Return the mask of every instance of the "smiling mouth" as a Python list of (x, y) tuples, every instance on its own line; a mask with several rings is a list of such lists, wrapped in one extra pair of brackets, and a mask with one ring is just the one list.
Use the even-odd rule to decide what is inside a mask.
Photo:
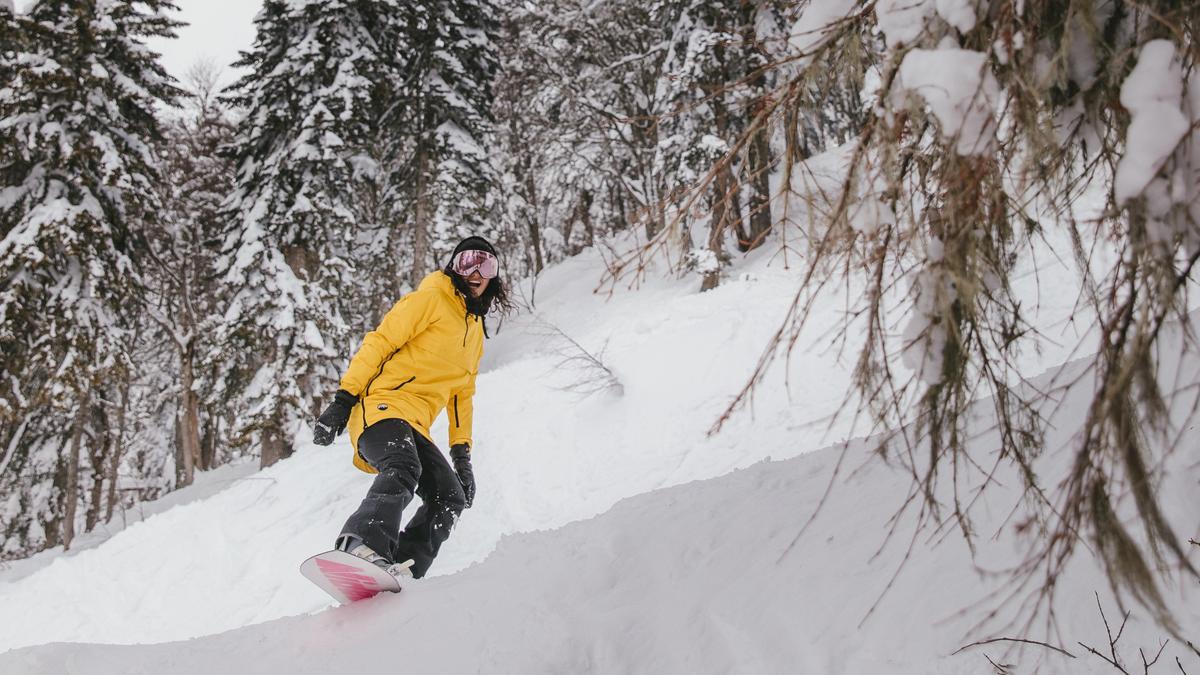
[(476, 292), (480, 290), (482, 284), (481, 280), (477, 281), (473, 280), (467, 280), (467, 284), (471, 287), (472, 290)]

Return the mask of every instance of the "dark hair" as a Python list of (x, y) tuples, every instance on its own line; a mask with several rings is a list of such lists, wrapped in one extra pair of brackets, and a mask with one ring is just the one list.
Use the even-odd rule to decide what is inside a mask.
[(442, 271), (451, 279), (455, 288), (465, 299), (468, 312), (483, 317), (492, 309), (502, 314), (506, 314), (514, 308), (507, 289), (500, 274), (490, 280), (483, 294), (477, 298), (473, 296), (465, 280), (452, 269), (454, 256), (465, 250), (478, 250), (485, 251), (500, 258), (493, 246), (482, 237), (472, 236), (461, 241), (455, 248)]

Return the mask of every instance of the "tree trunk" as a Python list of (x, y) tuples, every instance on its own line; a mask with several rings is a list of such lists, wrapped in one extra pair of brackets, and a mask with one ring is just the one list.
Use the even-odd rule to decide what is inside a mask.
[(289, 457), (293, 451), (292, 445), (286, 441), (282, 432), (277, 429), (268, 429), (263, 431), (262, 438), (262, 447), (260, 468), (267, 468), (280, 460)]
[(91, 532), (100, 520), (100, 516), (103, 505), (106, 458), (112, 451), (113, 441), (111, 434), (106, 431), (105, 442), (99, 451), (90, 453), (93, 480), (86, 513), (85, 532)]
[(110, 417), (108, 407), (107, 396), (102, 396), (103, 401), (92, 412), (96, 427), (103, 430), (103, 442), (96, 441), (90, 445), (88, 454), (92, 480), (85, 516), (85, 532), (91, 532), (99, 521), (103, 505), (105, 470), (108, 455), (112, 452), (114, 443), (113, 430), (109, 422)]
[(116, 441), (113, 450), (108, 457), (107, 474), (106, 478), (108, 487), (105, 514), (105, 522), (111, 521), (117, 501), (119, 469), (124, 447), (126, 424), (126, 419), (129, 397), (129, 382), (123, 382), (121, 403), (117, 423), (118, 424)]
[[(726, 232), (731, 228), (736, 232), (742, 232), (741, 198), (739, 185), (730, 162), (726, 162), (717, 172), (714, 178), (714, 203), (711, 227), (708, 240), (708, 248), (720, 263), (725, 257), (724, 241)], [(706, 272), (701, 287), (701, 291), (711, 290), (719, 285), (720, 275), (720, 265), (714, 269)]]
[(86, 394), (78, 405), (73, 424), (72, 435), (67, 458), (65, 483), (63, 491), (64, 506), (63, 510), (62, 539), (64, 550), (68, 550), (75, 536), (75, 520), (77, 513), (79, 497), (79, 473), (80, 451), (88, 403)]
[(281, 457), (281, 443), (278, 434), (271, 430), (264, 430), (262, 434), (261, 445), (260, 468), (265, 468), (270, 466), (277, 462)]
[(785, 152), (787, 153), (788, 161), (795, 165), (802, 163), (808, 159), (810, 155), (807, 134), (801, 127), (803, 123), (799, 110), (795, 107), (789, 107), (785, 114), (784, 130), (785, 134)]
[[(589, 190), (584, 190), (581, 195), (580, 210), (580, 218), (587, 236), (587, 246), (593, 246), (595, 242), (595, 232), (591, 217), (591, 209), (594, 199), (592, 192)], [(578, 253), (580, 249), (573, 249), (569, 248), (573, 254)]]
[[(720, 283), (720, 264), (725, 257), (724, 243), (725, 233), (731, 229), (742, 239), (744, 231), (744, 223), (741, 211), (741, 196), (740, 185), (733, 169), (732, 158), (727, 157), (722, 159), (713, 181), (714, 200), (711, 225), (708, 241), (708, 248), (714, 255), (719, 263), (717, 267), (705, 273), (700, 291), (712, 290)], [(728, 138), (731, 134), (729, 114), (720, 92), (714, 92), (712, 101), (716, 131), (719, 137)], [(723, 56), (724, 50), (717, 52)]]
[[(748, 144), (745, 182), (749, 188), (749, 219), (750, 229), (748, 237), (739, 237), (739, 250), (748, 251), (761, 245), (772, 226), (770, 175), (772, 164), (768, 124), (757, 119), (763, 110), (767, 93), (767, 84), (764, 70), (759, 68), (747, 82), (751, 90), (758, 92), (761, 97), (756, 104), (748, 107), (747, 129), (753, 134)], [(749, 68), (755, 63), (759, 46), (754, 32), (757, 21), (759, 8), (753, 3), (745, 3), (741, 6), (744, 37), (743, 58)], [(755, 129), (756, 122), (760, 122), (759, 128)]]
[(611, 212), (615, 227), (611, 228), (616, 232), (632, 225), (624, 197), (624, 186), (618, 184), (615, 189), (609, 190), (615, 207)]
[(205, 471), (213, 469), (216, 464), (216, 445), (219, 434), (220, 417), (208, 414), (206, 416), (207, 424), (204, 425), (204, 431), (201, 437), (201, 443), (200, 468)]
[(177, 488), (193, 484), (195, 469), (201, 458), (199, 423), (199, 399), (193, 389), (195, 379), (190, 347), (181, 351), (181, 392), (179, 404), (180, 408), (176, 416), (178, 449), (177, 456)]
[(540, 237), (540, 227), (536, 217), (537, 209), (537, 201), (536, 186), (526, 161), (525, 174), (526, 191), (529, 198), (530, 212), (527, 217), (530, 239), (534, 254), (534, 275), (539, 274), (545, 266)]
[(756, 131), (749, 144), (747, 163), (747, 182), (750, 186), (749, 209), (750, 230), (748, 240), (739, 242), (741, 251), (749, 251), (761, 245), (772, 226), (772, 217), (770, 201), (770, 178), (771, 160), (767, 128), (763, 128)]
[(427, 165), (429, 160), (427, 145), (423, 139), (419, 145), (416, 158), (416, 191), (414, 209), (414, 228), (412, 268), (410, 274), (410, 283), (413, 288), (418, 287), (426, 272), (426, 260), (429, 250), (429, 225), (428, 221), (431, 213), (430, 197), (427, 183), (428, 177)]

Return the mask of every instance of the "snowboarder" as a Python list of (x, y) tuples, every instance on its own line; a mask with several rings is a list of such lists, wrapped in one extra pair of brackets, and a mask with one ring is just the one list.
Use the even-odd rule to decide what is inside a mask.
[[(395, 573), (423, 577), (463, 510), (472, 506), (477, 491), (471, 464), (473, 403), (475, 380), (486, 334), (485, 315), (493, 305), (506, 309), (510, 306), (495, 249), (484, 238), (471, 236), (458, 244), (445, 268), (426, 276), (417, 289), (397, 302), (374, 331), (369, 332), (346, 370), (334, 399), (316, 421), (314, 442), (327, 446), (348, 426), (356, 466), (365, 472), (377, 474), (364, 500), (343, 526), (334, 546)], [(451, 465), (430, 438), (429, 427), (444, 409), (448, 415)], [(400, 527), (402, 512), (416, 493), (424, 502), (402, 532)]]

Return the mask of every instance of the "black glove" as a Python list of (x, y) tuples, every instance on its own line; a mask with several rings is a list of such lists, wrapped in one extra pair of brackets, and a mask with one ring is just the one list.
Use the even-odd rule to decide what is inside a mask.
[(476, 492), (476, 486), (470, 459), (470, 448), (468, 444), (463, 443), (452, 446), (450, 453), (458, 477), (466, 498), (466, 507), (470, 508), (473, 504)]
[(333, 400), (316, 421), (313, 439), (317, 445), (328, 446), (344, 430), (350, 415), (351, 410), (358, 401), (357, 397), (340, 388), (336, 393)]

